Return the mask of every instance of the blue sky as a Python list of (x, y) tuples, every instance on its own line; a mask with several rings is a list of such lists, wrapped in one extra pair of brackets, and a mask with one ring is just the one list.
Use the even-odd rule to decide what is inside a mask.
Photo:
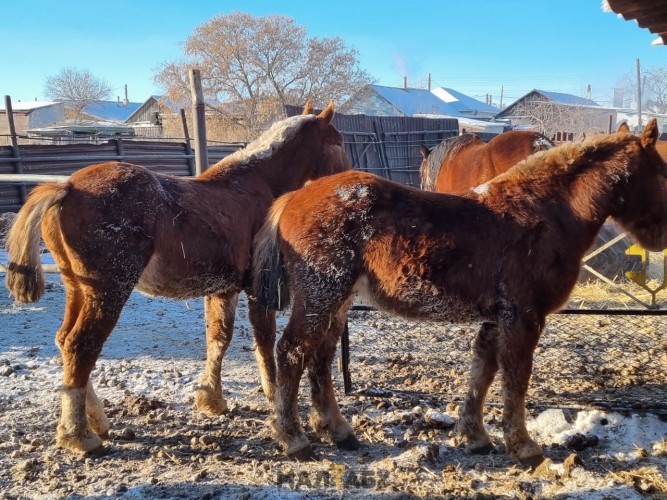
[(635, 23), (602, 11), (599, 0), (409, 0), (279, 0), (196, 0), (188, 2), (173, 0), (116, 0), (109, 2), (73, 0), (10, 0), (2, 4), (0, 95), (10, 95), (14, 101), (42, 99), (45, 80), (67, 66), (88, 70), (110, 83), (114, 96), (121, 95), (127, 83), (130, 101), (140, 102), (161, 91), (152, 81), (158, 64), (181, 58), (182, 44), (195, 28), (215, 15), (240, 10), (258, 15), (285, 14), (307, 28), (309, 36), (324, 37), (339, 36), (359, 51), (361, 66), (383, 85), (401, 86), (406, 75), (410, 86), (425, 86), (429, 72), (434, 85), (446, 86), (483, 100), (490, 93), (497, 104), (503, 88), (503, 102), (507, 105), (534, 88), (583, 95), (584, 89), (591, 84), (593, 98), (602, 104), (610, 104), (613, 88), (622, 76), (635, 72), (635, 61), (639, 57), (642, 68), (667, 66), (667, 46), (650, 46), (655, 36)]

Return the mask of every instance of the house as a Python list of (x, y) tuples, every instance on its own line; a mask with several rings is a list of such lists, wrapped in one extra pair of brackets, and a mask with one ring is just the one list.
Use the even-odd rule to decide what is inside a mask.
[(152, 95), (145, 102), (141, 104), (125, 119), (125, 123), (133, 128), (136, 136), (145, 137), (163, 137), (163, 119), (165, 112), (172, 113), (176, 113), (164, 101), (161, 95)]
[(28, 137), (35, 141), (52, 143), (93, 142), (105, 141), (111, 138), (124, 137), (131, 137), (135, 135), (134, 128), (125, 124), (125, 120), (142, 104), (119, 99), (115, 101), (97, 100), (86, 105), (78, 115), (73, 110), (65, 108), (64, 116), (56, 123), (30, 127), (27, 131)]
[(441, 118), (458, 118), (461, 131), (465, 130), (477, 132), (500, 133), (504, 130), (505, 124), (492, 122), (499, 109), (448, 88), (440, 87), (432, 90), (412, 88), (402, 88), (377, 85), (367, 85), (341, 106), (340, 112), (346, 114), (363, 114), (371, 116), (403, 116)]
[(510, 121), (513, 128), (531, 128), (543, 133), (555, 141), (573, 140), (579, 138), (584, 134), (608, 132), (615, 129), (617, 121), (617, 108), (603, 107), (591, 99), (570, 94), (534, 89), (508, 106), (496, 115), (497, 120), (505, 119)]
[[(18, 136), (27, 136), (29, 130), (33, 128), (50, 126), (63, 120), (65, 112), (63, 103), (48, 101), (19, 101), (11, 103), (15, 131)], [(4, 101), (0, 103), (0, 145), (7, 145), (12, 143), (8, 136), (9, 132), (8, 123), (6, 116), (6, 112)]]

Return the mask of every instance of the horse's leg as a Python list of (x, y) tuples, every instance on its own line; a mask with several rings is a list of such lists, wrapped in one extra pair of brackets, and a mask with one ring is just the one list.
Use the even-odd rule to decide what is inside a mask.
[(497, 352), (497, 344), (499, 332), (496, 324), (484, 322), (477, 335), (473, 348), (473, 355), (469, 386), (466, 398), (461, 408), (459, 421), (457, 425), (457, 431), (466, 438), (470, 450), (474, 453), (489, 453), (492, 449), (492, 444), (483, 424), (482, 408), (488, 389), (491, 384), (498, 369)]
[(312, 362), (308, 364), (308, 375), (310, 383), (313, 408), (310, 417), (310, 422), (313, 428), (320, 434), (326, 434), (334, 441), (339, 449), (350, 450), (356, 450), (362, 445), (354, 434), (351, 426), (342, 415), (336, 400), (333, 386), (331, 369), (336, 350), (337, 343), (341, 336), (345, 326), (349, 304), (339, 310), (338, 314), (332, 319), (332, 323), (325, 336), (314, 354)]
[(317, 321), (317, 317), (307, 318), (303, 308), (294, 308), (289, 321), (282, 336), (278, 342), (276, 352), (276, 362), (277, 368), (275, 402), (275, 419), (273, 425), (278, 441), (283, 445), (287, 455), (299, 461), (315, 459), (315, 454), (302, 428), (299, 417), (298, 404), (298, 393), (300, 380), (307, 363), (312, 362), (312, 358), (321, 341), (320, 330), (314, 328), (309, 319)]
[(513, 324), (503, 331), (503, 338), (498, 341), (498, 360), (502, 371), (504, 404), (503, 413), (503, 430), (507, 451), (522, 463), (528, 465), (537, 465), (544, 459), (540, 446), (530, 438), (526, 426), (525, 398), (532, 370), (533, 354), (544, 322), (532, 316), (515, 319)]
[(276, 336), (276, 316), (275, 312), (262, 306), (253, 298), (248, 298), (249, 314), (249, 318), (252, 325), (256, 344), (256, 348), (255, 355), (259, 365), (262, 387), (264, 392), (270, 403), (274, 403), (275, 397), (276, 367), (275, 362), (274, 352)]
[[(84, 292), (78, 283), (60, 233), (55, 226), (46, 224), (49, 242), (49, 247), (52, 253), (57, 260), (65, 290), (65, 310), (63, 322), (56, 335), (56, 345), (62, 353), (65, 341), (77, 322), (84, 305)], [(102, 439), (108, 439), (109, 421), (104, 412), (102, 403), (97, 396), (89, 378), (86, 390), (86, 401), (85, 405), (88, 423), (94, 432)]]
[[(98, 358), (105, 340), (111, 332), (132, 289), (132, 286), (113, 283), (117, 285), (98, 290), (87, 285), (79, 288), (78, 296), (83, 300), (76, 321), (68, 331), (61, 329), (58, 333), (58, 342), (63, 360), (63, 381), (64, 387), (61, 394), (61, 413), (57, 431), (57, 441), (59, 445), (74, 451), (92, 451), (101, 445), (101, 439), (93, 430), (99, 431), (105, 436), (108, 432), (108, 421), (102, 410), (101, 405), (93, 390), (89, 380), (90, 374)], [(69, 309), (73, 304), (68, 304), (69, 319), (75, 313)], [(87, 409), (87, 400), (92, 404), (91, 408)], [(88, 423), (90, 418), (93, 429)]]
[(200, 385), (196, 392), (194, 405), (197, 410), (207, 413), (217, 415), (225, 413), (227, 409), (227, 404), (222, 394), (221, 379), (221, 368), (224, 355), (233, 337), (234, 322), (239, 293), (235, 291), (222, 295), (210, 295), (205, 298), (205, 307), (207, 354), (205, 371), (202, 377)]

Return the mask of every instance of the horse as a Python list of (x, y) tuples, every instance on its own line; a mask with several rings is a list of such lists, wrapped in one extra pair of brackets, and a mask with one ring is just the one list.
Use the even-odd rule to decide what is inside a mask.
[(509, 131), (498, 135), (486, 142), (476, 135), (468, 133), (444, 140), (431, 150), (422, 145), (420, 149), (423, 159), (420, 169), (422, 190), (459, 194), (487, 181), (508, 169), (531, 154), (551, 148), (555, 145), (544, 135), (533, 131)]
[[(44, 281), (38, 250), (40, 233), (60, 270), (66, 293), (65, 316), (55, 338), (63, 359), (63, 385), (56, 441), (61, 447), (80, 452), (96, 450), (108, 436), (109, 423), (89, 376), (133, 288), (150, 295), (181, 299), (205, 296), (207, 357), (205, 370), (195, 397), (195, 409), (217, 415), (227, 410), (220, 380), (222, 359), (233, 335), (234, 318), (239, 292), (248, 289), (253, 236), (262, 225), (273, 199), (313, 179), (352, 168), (339, 133), (331, 123), (334, 111), (332, 102), (316, 116), (309, 101), (302, 115), (282, 119), (243, 149), (228, 156), (195, 178), (182, 178), (154, 173), (140, 166), (122, 162), (103, 163), (83, 168), (65, 182), (41, 184), (32, 191), (9, 232), (7, 244), (9, 262), (5, 285), (18, 302), (36, 302), (44, 292)], [(262, 387), (270, 402), (273, 398), (275, 374), (275, 316), (250, 299), (249, 317), (255, 333)]]
[(353, 450), (361, 446), (350, 425), (341, 414), (332, 388), (331, 364), (355, 293), (380, 309), (411, 318), (452, 322), (483, 321), (474, 343), (469, 386), (456, 427), (473, 453), (490, 452), (493, 444), (483, 425), (482, 410), (487, 391), (497, 371), (502, 371), (504, 440), (507, 452), (521, 463), (533, 465), (544, 460), (540, 446), (529, 437), (525, 422), (525, 399), (532, 368), (532, 355), (545, 324), (545, 317), (563, 305), (577, 280), (581, 259), (609, 215), (651, 251), (667, 247), (667, 165), (656, 152), (657, 123), (651, 120), (640, 138), (627, 134), (611, 134), (566, 144), (530, 156), (504, 173), (461, 196), (435, 193), (401, 185), (368, 173), (353, 171), (322, 178), (277, 199), (256, 238), (253, 293), (262, 303), (279, 308), (291, 304), (291, 316), (276, 347), (277, 376), (273, 426), (279, 443), (291, 458), (307, 461), (316, 457), (299, 421), (298, 390), (301, 375), (307, 369), (312, 399), (311, 425), (342, 449)]

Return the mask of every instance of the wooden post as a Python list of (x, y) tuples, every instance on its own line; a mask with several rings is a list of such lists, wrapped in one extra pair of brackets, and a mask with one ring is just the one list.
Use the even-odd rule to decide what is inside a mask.
[[(23, 170), (22, 165), (15, 127), (13, 116), (13, 109), (10, 96), (5, 94), (5, 107), (7, 118), (8, 128), (11, 144), (13, 157), (16, 158), (15, 169), (16, 174), (23, 174)], [(20, 203), (23, 204), (27, 196), (27, 191), (25, 183), (19, 186)]]
[(610, 135), (613, 131), (613, 115), (611, 114), (609, 115), (608, 126), (608, 132)]
[(185, 139), (184, 146), (185, 152), (188, 157), (188, 162), (190, 174), (191, 176), (195, 176), (197, 173), (195, 161), (191, 156), (192, 154), (191, 137), (190, 139), (189, 133), (185, 111), (181, 107), (180, 112), (183, 134)]
[(205, 112), (200, 70), (192, 68), (189, 73), (191, 89), (194, 131), (195, 153), (196, 175), (203, 173), (208, 167), (208, 159), (206, 133)]
[(345, 394), (349, 394), (352, 389), (352, 384), (350, 370), (349, 333), (349, 328), (347, 319), (346, 318), (345, 326), (341, 338), (341, 365), (343, 377), (344, 389)]
[(637, 87), (637, 101), (638, 123), (638, 131), (641, 135), (642, 127), (642, 110), (641, 103), (642, 95), (641, 80), (640, 59), (636, 59), (636, 65)]

